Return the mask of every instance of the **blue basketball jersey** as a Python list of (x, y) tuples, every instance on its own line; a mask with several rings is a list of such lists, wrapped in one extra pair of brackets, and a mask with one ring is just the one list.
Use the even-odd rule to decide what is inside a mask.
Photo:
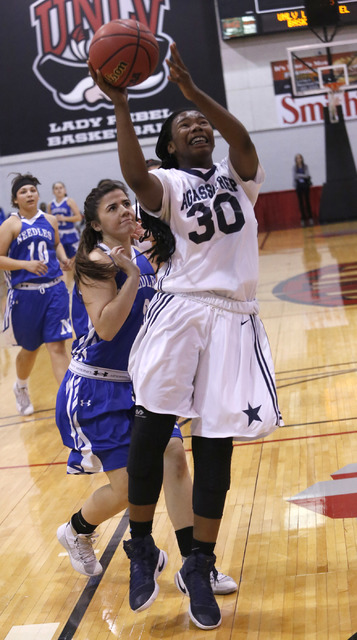
[[(72, 221), (58, 221), (58, 225), (59, 233), (62, 244), (72, 244), (79, 241), (79, 233)], [(67, 201), (67, 196), (59, 204), (54, 198), (50, 204), (51, 214), (56, 216), (61, 215), (68, 217), (72, 217), (73, 213)]]
[(41, 283), (48, 282), (62, 275), (62, 271), (56, 255), (55, 244), (55, 233), (52, 226), (45, 216), (43, 212), (39, 211), (34, 217), (28, 220), (28, 219), (21, 217), (21, 230), (19, 234), (11, 243), (7, 254), (10, 258), (27, 261), (32, 260), (40, 260), (44, 261), (48, 268), (48, 272), (44, 275), (38, 276), (25, 269), (14, 270), (6, 272), (6, 277), (9, 288), (12, 288), (18, 284), (26, 282)]
[[(155, 292), (154, 288), (156, 280), (153, 268), (145, 256), (132, 247), (132, 256), (136, 261), (141, 273), (138, 292), (129, 315), (121, 328), (111, 342), (102, 340), (96, 332), (86, 311), (81, 294), (77, 286), (74, 286), (72, 296), (72, 322), (76, 337), (72, 347), (72, 359), (93, 366), (127, 371), (129, 353), (133, 342), (142, 324), (145, 312)], [(118, 289), (122, 287), (127, 277), (125, 273), (119, 270), (116, 276), (116, 281)], [(109, 255), (110, 249), (103, 244), (98, 246)]]
[[(56, 216), (58, 215), (62, 215), (70, 218), (73, 214), (70, 207), (67, 202), (67, 196), (59, 203), (54, 199), (50, 203), (51, 214)], [(69, 230), (73, 230), (74, 226), (73, 222), (58, 221), (58, 226), (60, 232), (66, 229)]]

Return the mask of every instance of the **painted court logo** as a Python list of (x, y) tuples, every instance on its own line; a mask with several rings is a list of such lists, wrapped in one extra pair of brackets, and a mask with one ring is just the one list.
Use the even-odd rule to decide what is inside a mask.
[(331, 474), (332, 480), (322, 481), (316, 483), (300, 492), (294, 496), (287, 499), (291, 503), (334, 519), (343, 518), (357, 518), (357, 466), (354, 462)]
[(172, 39), (162, 29), (165, 11), (170, 10), (170, 0), (38, 0), (30, 5), (31, 26), (35, 29), (37, 46), (37, 55), (33, 63), (33, 70), (40, 83), (51, 92), (56, 103), (65, 109), (76, 110), (83, 108), (92, 111), (103, 107), (112, 108), (111, 102), (97, 87), (88, 73), (87, 63), (89, 46), (94, 33), (103, 24), (115, 19), (135, 19), (143, 23), (153, 32), (160, 46), (160, 59), (154, 74), (144, 82), (128, 90), (129, 98), (144, 98), (161, 92), (168, 82), (168, 70), (164, 62), (169, 53), (169, 49)]
[(332, 265), (309, 271), (281, 282), (273, 290), (273, 294), (283, 300), (301, 304), (311, 304), (332, 307), (353, 305), (357, 304), (357, 262)]

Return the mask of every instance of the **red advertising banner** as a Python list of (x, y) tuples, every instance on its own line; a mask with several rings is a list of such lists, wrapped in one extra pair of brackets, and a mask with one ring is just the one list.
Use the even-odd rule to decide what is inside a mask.
[[(327, 93), (296, 97), (292, 95), (289, 64), (287, 60), (279, 60), (271, 63), (277, 112), (280, 126), (284, 127), (316, 124), (324, 121), (324, 107), (328, 107), (329, 102)], [(296, 64), (297, 81), (300, 89), (313, 92), (320, 89), (316, 71), (318, 67), (326, 66), (328, 62), (325, 55), (318, 55), (303, 59), (305, 64)], [(340, 91), (339, 98), (345, 119), (357, 119), (357, 89), (346, 91)], [(349, 66), (349, 77), (350, 83), (357, 83), (357, 64)], [(342, 58), (340, 56), (333, 60), (333, 64), (339, 64)], [(342, 75), (339, 79), (339, 85), (344, 84), (344, 79)], [(351, 58), (351, 52), (345, 55)]]

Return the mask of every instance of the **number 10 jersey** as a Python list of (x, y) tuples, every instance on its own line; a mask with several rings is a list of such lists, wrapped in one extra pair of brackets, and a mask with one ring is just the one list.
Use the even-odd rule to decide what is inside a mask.
[[(39, 211), (32, 219), (21, 218), (21, 230), (17, 237), (12, 241), (8, 251), (8, 257), (18, 260), (41, 260), (47, 265), (48, 269), (46, 275), (38, 276), (25, 269), (14, 270), (6, 272), (6, 278), (9, 288), (13, 288), (20, 283), (31, 282), (39, 284), (53, 280), (63, 274), (58, 260), (56, 256), (55, 243), (55, 234), (54, 229), (43, 213)], [(20, 215), (16, 213), (11, 215)]]

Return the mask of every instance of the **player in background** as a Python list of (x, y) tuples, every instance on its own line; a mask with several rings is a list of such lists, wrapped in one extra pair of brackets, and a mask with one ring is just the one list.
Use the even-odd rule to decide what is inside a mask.
[[(67, 469), (70, 474), (105, 472), (110, 482), (94, 492), (85, 502), (79, 511), (71, 516), (70, 521), (60, 526), (57, 533), (60, 543), (67, 549), (73, 568), (88, 577), (102, 572), (102, 567), (95, 556), (93, 548), (96, 526), (128, 507), (128, 492), (126, 467), (134, 410), (131, 379), (127, 371), (129, 351), (142, 323), (145, 311), (155, 292), (154, 287), (156, 280), (153, 268), (145, 256), (132, 245), (132, 237), (137, 234), (135, 215), (125, 186), (122, 182), (105, 179), (89, 194), (84, 205), (85, 224), (75, 262), (75, 284), (72, 295), (72, 318), (76, 339), (73, 344), (71, 363), (58, 392), (56, 406), (56, 422), (65, 445), (71, 449)], [(182, 437), (179, 427), (175, 425), (165, 453), (164, 489), (168, 512), (174, 527), (182, 556), (189, 555), (192, 544), (192, 483), (182, 443)], [(238, 587), (233, 580), (213, 568), (210, 577), (214, 591), (221, 594), (234, 592)], [(166, 565), (166, 553), (161, 551), (160, 562)]]
[[(78, 248), (80, 234), (75, 225), (75, 223), (81, 222), (82, 216), (78, 206), (74, 200), (66, 195), (66, 188), (63, 182), (57, 181), (52, 186), (54, 197), (48, 205), (48, 213), (56, 216), (61, 242), (65, 250), (67, 256), (71, 262), (71, 266), (73, 266), (74, 257)], [(72, 285), (71, 272), (69, 271), (66, 275), (65, 282), (70, 289)]]
[(16, 371), (17, 379), (13, 388), (15, 394), (17, 411), (22, 415), (30, 415), (34, 410), (28, 391), (28, 380), (36, 359), (39, 347), (45, 343), (50, 356), (53, 372), (59, 385), (69, 365), (65, 341), (72, 337), (69, 308), (69, 295), (62, 278), (62, 270), (70, 268), (69, 262), (59, 238), (57, 220), (52, 216), (39, 210), (39, 180), (32, 175), (18, 173), (12, 181), (12, 204), (19, 210), (10, 215), (0, 228), (0, 268), (4, 270), (8, 288), (7, 300), (4, 318), (4, 330), (12, 343), (22, 347), (16, 358)]
[[(130, 524), (131, 539), (123, 544), (130, 561), (130, 605), (133, 610), (141, 610), (153, 602), (157, 594), (156, 580), (160, 557), (151, 534), (154, 513), (162, 484), (163, 456), (177, 415), (192, 419), (191, 426), (194, 467), (193, 503), (194, 527), (192, 551), (175, 578), (178, 589), (190, 598), (189, 615), (198, 628), (213, 629), (221, 624), (221, 613), (213, 593), (209, 576), (215, 561), (214, 550), (229, 485), (233, 439), (257, 439), (272, 433), (281, 423), (276, 393), (273, 365), (268, 340), (258, 313), (256, 294), (258, 275), (257, 223), (253, 207), (264, 175), (253, 142), (242, 123), (195, 85), (174, 44), (170, 46), (169, 78), (195, 106), (172, 114), (163, 125), (155, 152), (162, 162), (162, 169), (149, 171), (132, 123), (126, 92), (105, 82), (100, 72), (90, 69), (101, 90), (111, 98), (115, 109), (119, 158), (124, 178), (136, 196), (149, 221), (142, 220), (154, 237), (160, 233), (163, 242), (153, 247), (152, 255), (165, 248), (164, 236), (169, 241), (169, 230), (173, 238), (158, 274), (157, 293), (151, 302), (145, 320), (131, 351), (129, 366), (136, 398), (136, 411), (128, 459)], [(213, 164), (214, 135), (213, 125), (228, 144), (228, 156), (219, 163)]]

